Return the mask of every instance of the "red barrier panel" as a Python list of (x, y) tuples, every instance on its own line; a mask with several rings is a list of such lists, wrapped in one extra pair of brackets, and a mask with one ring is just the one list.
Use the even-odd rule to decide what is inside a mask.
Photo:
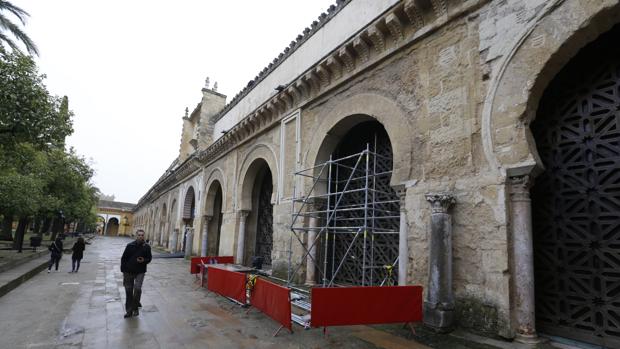
[(369, 287), (311, 288), (311, 327), (319, 327), (346, 325), (417, 322), (422, 321), (422, 296), (423, 290), (421, 286), (387, 286), (383, 287)]
[(273, 319), (292, 332), (291, 313), (290, 289), (259, 278), (258, 277), (250, 295), (250, 304), (258, 309)]
[(207, 269), (207, 289), (222, 295), (236, 300), (246, 305), (246, 275), (242, 273), (225, 270), (212, 266)]
[(205, 257), (195, 257), (191, 258), (190, 265), (190, 274), (198, 274), (199, 270), (198, 265), (202, 263), (207, 264), (231, 264), (235, 262), (233, 256), (207, 256)]

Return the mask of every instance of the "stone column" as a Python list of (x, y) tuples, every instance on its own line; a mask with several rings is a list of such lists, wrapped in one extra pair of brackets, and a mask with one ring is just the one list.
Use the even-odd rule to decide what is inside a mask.
[(205, 215), (204, 218), (204, 228), (202, 237), (201, 242), (201, 257), (206, 257), (208, 252), (207, 250), (208, 246), (208, 234), (209, 224), (213, 216)]
[(516, 341), (527, 343), (536, 343), (540, 341), (535, 328), (535, 296), (533, 250), (533, 242), (530, 191), (530, 179), (528, 175), (509, 177), (509, 181), (511, 237), (512, 241), (512, 261), (515, 304), (514, 308), (516, 333)]
[(175, 253), (177, 250), (178, 236), (179, 232), (178, 228), (174, 228), (171, 237), (171, 239), (169, 248), (172, 253)]
[[(165, 246), (164, 244), (168, 242), (169, 241), (165, 241), (166, 231), (168, 231), (168, 222), (164, 222), (163, 225), (162, 233), (160, 237), (160, 246)], [(166, 247), (168, 247), (167, 245)]]
[(408, 233), (409, 231), (407, 222), (406, 211), (406, 189), (403, 188), (397, 191), (400, 199), (400, 212), (399, 235), (399, 253), (398, 276), (398, 285), (403, 286), (407, 284), (407, 280), (409, 259), (408, 238)]
[(239, 213), (240, 222), (239, 225), (239, 232), (237, 244), (237, 248), (236, 263), (242, 266), (244, 259), (244, 248), (246, 224), (246, 220), (250, 212), (251, 211), (245, 210), (240, 210)]
[(424, 323), (438, 332), (446, 332), (451, 330), (454, 323), (454, 297), (452, 289), (452, 227), (451, 216), (447, 211), (455, 202), (455, 198), (449, 193), (428, 193), (425, 198), (432, 205), (431, 220), (431, 229), (428, 286), (426, 299), (424, 303)]
[(185, 258), (188, 259), (191, 257), (193, 244), (193, 233), (194, 229), (192, 228), (186, 228), (187, 230), (186, 240), (185, 249)]
[(322, 207), (322, 203), (317, 201), (312, 204), (310, 210), (315, 212), (313, 216), (309, 220), (309, 227), (307, 239), (308, 255), (306, 259), (306, 285), (316, 285), (316, 268), (321, 266), (317, 266), (317, 257), (316, 253), (317, 249), (317, 245), (316, 243), (312, 246), (316, 238), (317, 234), (320, 230), (318, 227), (321, 219), (320, 214), (316, 211), (320, 211)]

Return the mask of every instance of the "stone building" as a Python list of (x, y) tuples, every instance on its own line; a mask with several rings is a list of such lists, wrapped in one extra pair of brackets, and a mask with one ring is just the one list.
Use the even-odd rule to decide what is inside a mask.
[(128, 203), (110, 200), (100, 199), (97, 206), (97, 233), (102, 235), (115, 236), (130, 236), (133, 232), (133, 211), (135, 204)]
[[(391, 206), (371, 207), (373, 212), (387, 212), (383, 236), (371, 231), (384, 265), (374, 272), (399, 284), (417, 284), (425, 286), (425, 323), (443, 331), (456, 325), (521, 341), (536, 341), (538, 332), (609, 346), (620, 346), (620, 273), (619, 184), (620, 56), (620, 4), (614, 0), (344, 0), (327, 10), (230, 101), (206, 85), (200, 104), (185, 119), (179, 156), (134, 208), (135, 226), (145, 229), (152, 240), (176, 252), (184, 245), (196, 255), (234, 255), (239, 263), (249, 264), (253, 256), (261, 256), (272, 275), (291, 279), (291, 261), (307, 259), (307, 264), (292, 270), (294, 280), (311, 284), (331, 276), (310, 259), (339, 255), (346, 275), (337, 282), (359, 284), (366, 274), (365, 260), (342, 249), (359, 243), (357, 234), (341, 235), (333, 244), (320, 235), (340, 202), (304, 201), (309, 196), (329, 198), (353, 172), (316, 173), (332, 160), (366, 152), (382, 160), (371, 177)], [(369, 207), (367, 198), (345, 199), (347, 207)], [(349, 216), (342, 210), (338, 216), (359, 223), (360, 216)], [(294, 173), (317, 166), (307, 178)]]

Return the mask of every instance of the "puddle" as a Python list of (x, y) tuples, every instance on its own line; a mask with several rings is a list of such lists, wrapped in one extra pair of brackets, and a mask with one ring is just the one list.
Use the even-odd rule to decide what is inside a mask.
[(61, 336), (61, 337), (65, 338), (73, 335), (83, 333), (85, 332), (85, 328), (80, 326), (65, 326), (62, 331)]
[(196, 318), (192, 318), (194, 319), (188, 319), (187, 321), (191, 327), (192, 326), (194, 328), (202, 328), (208, 326), (208, 323), (206, 319)]
[(144, 306), (141, 310), (143, 312), (149, 313), (150, 312), (157, 312), (159, 311), (157, 307), (154, 305), (146, 305), (148, 306)]

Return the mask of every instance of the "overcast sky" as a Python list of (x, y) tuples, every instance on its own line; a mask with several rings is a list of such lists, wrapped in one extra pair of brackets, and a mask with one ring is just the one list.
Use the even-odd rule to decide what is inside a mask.
[(230, 1), (196, 0), (192, 1), (126, 0), (87, 1), (83, 0), (13, 0), (14, 4), (31, 13), (25, 30), (38, 46), (41, 55), (37, 59), (40, 72), (47, 75), (46, 83), (52, 95), (68, 95), (70, 108), (74, 111), (74, 133), (67, 141), (78, 153), (90, 159), (96, 172), (94, 183), (106, 195), (114, 194), (117, 201), (136, 203), (155, 182), (178, 154), (184, 109), (188, 106), (192, 110), (200, 100), (205, 77), (209, 76), (212, 83), (218, 81), (218, 91), (228, 96), (228, 102), (298, 35), (336, 0), (248, 0)]

